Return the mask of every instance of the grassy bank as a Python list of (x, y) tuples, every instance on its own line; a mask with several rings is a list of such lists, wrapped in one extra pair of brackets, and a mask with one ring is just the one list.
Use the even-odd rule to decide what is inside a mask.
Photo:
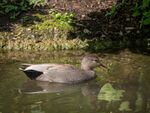
[(40, 51), (45, 50), (43, 51), (58, 50), (72, 50), (85, 49), (87, 45), (88, 45), (86, 41), (82, 41), (79, 39), (70, 40), (62, 39), (44, 39), (40, 40), (32, 39), (18, 39), (8, 40), (4, 40), (0, 39), (0, 50), (13, 50), (30, 51)]
[[(146, 17), (144, 16), (145, 12), (149, 12), (148, 8), (147, 10), (148, 5), (144, 6), (147, 9), (143, 9), (142, 12), (139, 12), (141, 3), (141, 1), (137, 7), (137, 11), (132, 9), (135, 8), (136, 2), (120, 1), (110, 0), (111, 2), (108, 0), (101, 2), (95, 1), (89, 2), (87, 1), (86, 7), (84, 3), (77, 1), (70, 1), (61, 3), (60, 0), (53, 2), (49, 1), (44, 7), (39, 6), (33, 8), (33, 4), (28, 6), (32, 6), (32, 8), (26, 11), (25, 12), (21, 11), (18, 16), (16, 14), (16, 20), (11, 21), (7, 21), (7, 18), (0, 18), (0, 50), (27, 50), (31, 51), (50, 50), (61, 50), (84, 49), (89, 51), (96, 52), (110, 50), (112, 51), (117, 50), (122, 50), (128, 48), (135, 51), (149, 51), (150, 49), (149, 20), (149, 13), (146, 13)], [(14, 10), (12, 9), (6, 14), (13, 14)], [(138, 11), (140, 15), (135, 15)], [(140, 23), (143, 17), (143, 23)], [(18, 9), (14, 12), (19, 11)], [(79, 7), (74, 7), (77, 5)]]
[(88, 44), (85, 39), (83, 42), (80, 38), (79, 40), (79, 38), (68, 40), (69, 36), (68, 38), (69, 31), (70, 32), (74, 30), (73, 24), (74, 24), (73, 16), (74, 17), (73, 13), (62, 13), (50, 10), (46, 14), (42, 14), (38, 12), (30, 14), (31, 15), (27, 14), (25, 15), (20, 19), (20, 23), (14, 24), (15, 28), (14, 26), (13, 32), (10, 32), (6, 31), (0, 32), (0, 49), (3, 50), (25, 50), (34, 51), (47, 50), (45, 51), (52, 50), (70, 50), (75, 49), (73, 50), (80, 49), (85, 49), (88, 45)]

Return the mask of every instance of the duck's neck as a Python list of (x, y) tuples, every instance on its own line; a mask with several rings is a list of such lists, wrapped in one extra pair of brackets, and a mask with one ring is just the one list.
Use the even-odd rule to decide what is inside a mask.
[(81, 69), (90, 71), (91, 70), (92, 72), (93, 68), (92, 70), (89, 66), (85, 65), (82, 65), (81, 63)]
[(95, 71), (87, 66), (83, 65), (81, 65), (81, 69), (85, 71), (86, 75), (90, 78), (92, 78), (96, 77)]

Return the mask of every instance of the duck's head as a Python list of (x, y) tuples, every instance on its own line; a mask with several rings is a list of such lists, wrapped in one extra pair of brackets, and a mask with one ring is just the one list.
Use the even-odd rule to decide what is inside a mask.
[(86, 70), (92, 70), (97, 67), (101, 67), (100, 66), (107, 68), (101, 63), (101, 61), (98, 57), (97, 55), (86, 55), (82, 60), (81, 65), (81, 69)]

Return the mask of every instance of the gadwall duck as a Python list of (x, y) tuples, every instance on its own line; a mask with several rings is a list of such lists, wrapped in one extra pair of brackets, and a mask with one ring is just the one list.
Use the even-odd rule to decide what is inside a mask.
[(106, 66), (102, 65), (99, 59), (96, 55), (86, 55), (82, 60), (81, 65), (81, 69), (79, 69), (73, 66), (74, 65), (64, 64), (23, 64), (21, 65), (25, 67), (24, 68), (20, 68), (31, 80), (35, 80), (51, 82), (66, 83), (76, 83), (81, 82), (87, 80), (89, 80), (96, 77), (96, 75), (94, 69), (95, 68), (99, 66), (101, 66), (105, 67)]

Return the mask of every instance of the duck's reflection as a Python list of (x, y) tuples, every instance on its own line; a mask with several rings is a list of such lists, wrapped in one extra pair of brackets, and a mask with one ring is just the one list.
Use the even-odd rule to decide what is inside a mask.
[(30, 81), (26, 81), (23, 85), (22, 88), (19, 89), (19, 92), (22, 93), (30, 94), (45, 93), (56, 93), (72, 91), (77, 91), (81, 90), (82, 94), (85, 96), (92, 95), (90, 94), (95, 94), (97, 93), (98, 95), (99, 88), (100, 87), (93, 82), (95, 81), (88, 82), (77, 84), (66, 84), (54, 83), (44, 82), (38, 81), (34, 81), (28, 80)]

